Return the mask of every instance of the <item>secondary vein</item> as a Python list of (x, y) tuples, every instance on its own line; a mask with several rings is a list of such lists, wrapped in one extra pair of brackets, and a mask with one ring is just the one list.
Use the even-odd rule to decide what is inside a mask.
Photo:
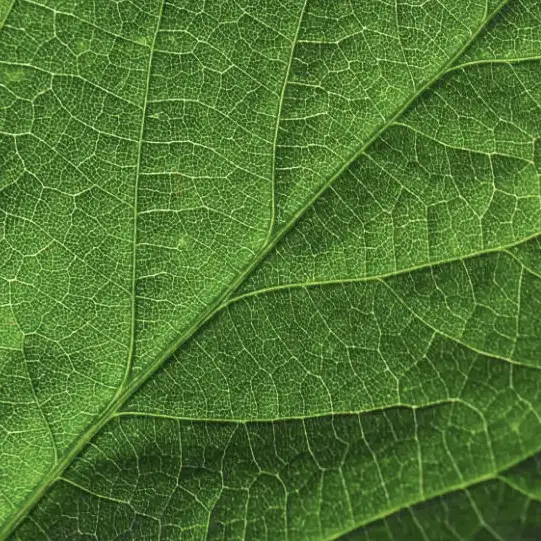
[(136, 315), (137, 301), (136, 291), (137, 275), (137, 253), (138, 225), (138, 201), (139, 181), (145, 123), (151, 74), (156, 41), (162, 19), (165, 2), (167, 0), (163, 0), (159, 11), (155, 30), (150, 48), (149, 58), (147, 67), (141, 124), (138, 139), (138, 148), (134, 187), (133, 203), (133, 234), (132, 241), (133, 245), (132, 252), (132, 278), (131, 291), (132, 295), (131, 304), (131, 312), (132, 316), (130, 334), (130, 343), (127, 362), (124, 375), (115, 398), (122, 392), (130, 375), (135, 353), (135, 343), (136, 325), (137, 319)]

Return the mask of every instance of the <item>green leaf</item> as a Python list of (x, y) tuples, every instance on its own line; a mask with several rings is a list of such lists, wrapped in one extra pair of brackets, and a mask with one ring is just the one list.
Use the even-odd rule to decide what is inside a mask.
[(541, 3), (536, 0), (223, 0), (140, 0), (0, 0), (0, 540), (238, 540), (532, 540), (541, 537)]

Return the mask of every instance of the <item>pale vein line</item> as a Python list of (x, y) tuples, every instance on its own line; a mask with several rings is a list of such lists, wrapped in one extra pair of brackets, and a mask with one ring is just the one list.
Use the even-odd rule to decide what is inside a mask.
[(276, 203), (276, 161), (278, 146), (278, 141), (281, 122), (283, 105), (285, 100), (285, 96), (292, 65), (297, 44), (303, 17), (307, 6), (308, 0), (304, 0), (304, 3), (300, 12), (297, 25), (297, 29), (291, 43), (290, 54), (283, 82), (279, 101), (275, 126), (271, 167), (271, 189), (270, 216), (268, 230), (264, 243), (264, 245), (268, 244), (271, 238), (275, 223)]
[(25, 357), (25, 362), (23, 363), (25, 367), (28, 379), (33, 400), (36, 405), (42, 420), (45, 426), (49, 436), (51, 442), (51, 446), (53, 457), (53, 462), (57, 462), (58, 458), (58, 447), (56, 443), (53, 430), (50, 422), (45, 414), (41, 403), (37, 397), (33, 379), (30, 372), (29, 363)]
[[(489, 157), (496, 156), (513, 159), (524, 162), (529, 165), (533, 165), (534, 161), (525, 158), (521, 156), (509, 154), (498, 151), (488, 151), (475, 149), (452, 144), (441, 140), (436, 137), (425, 132), (420, 129), (409, 124), (397, 121), (392, 125), (406, 129), (438, 144), (446, 148)], [(533, 146), (533, 137), (531, 141), (524, 141), (524, 145)]]
[(129, 351), (124, 375), (121, 383), (116, 393), (111, 402), (114, 403), (116, 399), (122, 392), (130, 375), (133, 363), (133, 358), (135, 353), (136, 315), (137, 296), (136, 295), (137, 271), (137, 264), (138, 212), (138, 203), (139, 181), (143, 144), (143, 140), (150, 82), (155, 45), (160, 26), (166, 0), (162, 0), (159, 13), (158, 14), (156, 27), (150, 49), (144, 95), (141, 125), (138, 140), (138, 151), (135, 175), (135, 182), (133, 199), (134, 203), (133, 214), (133, 233), (132, 282), (131, 286), (132, 294), (132, 306), (131, 333)]
[(229, 417), (210, 417), (169, 414), (152, 411), (136, 410), (118, 410), (111, 415), (111, 419), (127, 417), (139, 417), (195, 423), (222, 424), (254, 425), (259, 424), (274, 424), (295, 421), (305, 421), (332, 417), (337, 418), (362, 415), (381, 414), (394, 410), (423, 410), (443, 406), (461, 405), (477, 412), (473, 404), (462, 398), (458, 392), (456, 396), (433, 400), (417, 404), (403, 401), (367, 407), (362, 409), (354, 409), (316, 412), (303, 415), (291, 415), (275, 417), (253, 417), (249, 418)]
[(388, 285), (385, 281), (381, 280), (380, 283), (384, 285), (409, 312), (421, 323), (434, 332), (450, 341), (462, 346), (479, 355), (503, 361), (511, 365), (514, 365), (539, 371), (541, 367), (534, 364), (531, 364), (512, 359), (499, 354), (482, 350), (468, 343), (437, 328), (431, 324), (410, 307), (406, 301), (397, 293), (395, 289)]
[(57, 14), (73, 18), (78, 21), (88, 25), (93, 28), (116, 39), (129, 43), (138, 47), (147, 47), (141, 43), (116, 33), (108, 29), (102, 28), (95, 23), (87, 19), (82, 18), (72, 12), (65, 11), (38, 2), (34, 0), (22, 0), (25, 2), (51, 12), (56, 15)]
[(530, 455), (525, 455), (510, 463), (504, 465), (495, 472), (485, 474), (466, 482), (453, 485), (445, 489), (441, 489), (427, 495), (427, 499), (413, 498), (409, 501), (401, 502), (392, 508), (383, 511), (365, 520), (361, 521), (352, 528), (346, 528), (328, 537), (323, 541), (338, 541), (341, 537), (366, 527), (372, 524), (386, 519), (405, 509), (431, 500), (433, 501), (439, 498), (476, 487), (481, 486), (485, 483), (501, 479), (500, 473), (510, 469), (527, 459)]
[(446, 74), (451, 73), (455, 71), (463, 70), (470, 67), (479, 66), (488, 66), (502, 64), (510, 66), (514, 64), (526, 63), (530, 62), (541, 61), (541, 56), (529, 56), (531, 57), (501, 58), (489, 58), (485, 59), (466, 62), (451, 67), (444, 73)]
[[(416, 266), (408, 267), (377, 275), (369, 275), (361, 277), (356, 277), (340, 279), (318, 280), (303, 282), (295, 282), (276, 285), (251, 291), (229, 298), (221, 305), (220, 309), (223, 309), (236, 302), (252, 297), (263, 295), (277, 291), (301, 288), (315, 287), (329, 285), (340, 285), (354, 283), (361, 283), (388, 279), (421, 270), (445, 265), (451, 263), (473, 259), (485, 255), (501, 253), (506, 253), (522, 265), (529, 270), (517, 257), (507, 250), (522, 245), (541, 236), (541, 231), (535, 233), (530, 236), (511, 244), (487, 249), (477, 252), (461, 256), (429, 262)], [(531, 273), (541, 278), (541, 275)]]
[(0, 32), (2, 31), (7, 20), (15, 4), (16, 0), (11, 0), (11, 3), (5, 13), (3, 20), (0, 21)]
[(513, 490), (519, 493), (527, 498), (541, 503), (541, 494), (535, 494), (531, 493), (525, 488), (521, 487), (516, 483), (508, 476), (509, 472), (505, 471), (498, 475), (497, 479), (509, 487)]

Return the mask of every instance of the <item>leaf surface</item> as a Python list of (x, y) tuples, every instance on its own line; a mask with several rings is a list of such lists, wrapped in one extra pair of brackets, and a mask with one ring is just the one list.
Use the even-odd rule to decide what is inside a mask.
[(541, 4), (534, 0), (325, 1), (321, 0), (202, 1), (12, 0), (0, 2), (0, 538), (13, 540), (226, 539), (313, 540), (342, 539), (536, 539), (540, 532), (541, 468), (541, 191)]

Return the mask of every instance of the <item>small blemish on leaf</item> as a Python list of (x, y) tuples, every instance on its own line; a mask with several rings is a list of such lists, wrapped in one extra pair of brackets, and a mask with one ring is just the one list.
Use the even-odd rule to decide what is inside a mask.
[(13, 69), (7, 68), (2, 70), (2, 74), (0, 76), (0, 81), (5, 82), (19, 82), (25, 78), (25, 74), (24, 70), (20, 69)]

